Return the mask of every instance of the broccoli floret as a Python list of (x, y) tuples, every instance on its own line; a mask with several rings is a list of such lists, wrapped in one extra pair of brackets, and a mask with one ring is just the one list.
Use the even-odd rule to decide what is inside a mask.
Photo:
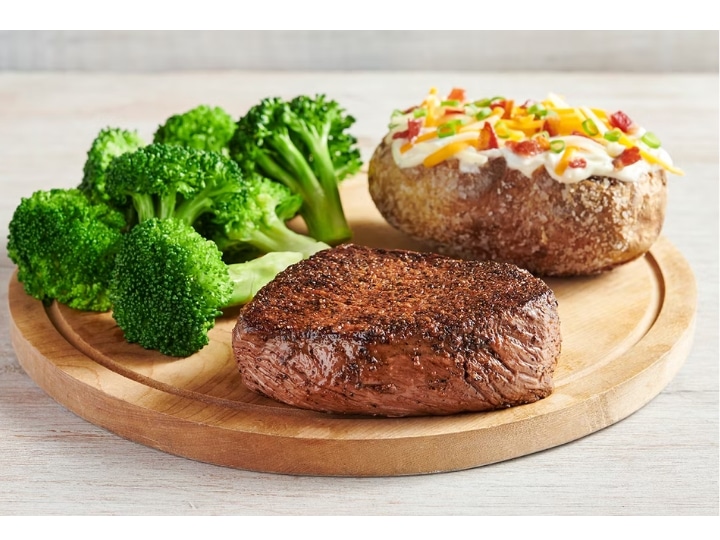
[(216, 152), (198, 150), (180, 146), (154, 143), (135, 151), (123, 154), (112, 160), (107, 170), (107, 192), (117, 204), (134, 206), (138, 223), (154, 217), (160, 218), (177, 217), (191, 224), (204, 213), (210, 211), (216, 200), (228, 194), (240, 191), (241, 171), (236, 163)]
[(103, 128), (93, 141), (87, 153), (87, 157), (83, 170), (83, 178), (78, 188), (82, 191), (94, 202), (110, 203), (110, 197), (106, 192), (106, 169), (114, 158), (125, 153), (134, 151), (145, 146), (145, 143), (136, 131), (131, 131), (115, 127)]
[(209, 343), (208, 333), (223, 308), (244, 303), (250, 300), (260, 288), (274, 278), (277, 273), (303, 258), (300, 253), (274, 253), (246, 263), (226, 265), (217, 246), (203, 237), (184, 221), (176, 218), (160, 219), (152, 218), (137, 225), (126, 235), (120, 251), (117, 256), (111, 286), (114, 318), (128, 341), (173, 356), (189, 356)]
[(10, 258), (18, 267), (18, 278), (27, 293), (47, 304), (54, 300), (79, 310), (106, 311), (111, 308), (108, 292), (115, 255), (119, 249), (126, 223), (122, 214), (104, 204), (94, 204), (78, 189), (52, 189), (48, 191), (37, 191), (28, 198), (23, 198), (15, 211), (10, 223), (7, 248)]
[(233, 253), (236, 257), (243, 252), (252, 252), (247, 248), (254, 248), (261, 253), (292, 251), (300, 252), (307, 256), (331, 246), (294, 231), (287, 226), (286, 220), (295, 214), (302, 203), (301, 197), (293, 194), (286, 186), (252, 173), (243, 177), (243, 190), (219, 201), (214, 207), (212, 213), (207, 214), (204, 226), (198, 228), (203, 235), (215, 241), (223, 253)]
[(229, 155), (227, 146), (236, 129), (236, 122), (222, 107), (211, 107), (207, 105), (201, 105), (184, 113), (172, 116), (156, 130), (153, 141), (157, 143), (174, 144), (198, 149), (218, 152), (224, 155)]
[(310, 236), (332, 245), (351, 239), (351, 231), (345, 216), (338, 190), (339, 182), (357, 172), (362, 164), (355, 138), (348, 131), (355, 121), (338, 103), (320, 94), (313, 97), (299, 96), (289, 101), (278, 98), (267, 98), (251, 108), (237, 123), (237, 128), (229, 144), (231, 157), (239, 163), (244, 172), (255, 171), (285, 185), (302, 198), (303, 202), (300, 212), (307, 225)]

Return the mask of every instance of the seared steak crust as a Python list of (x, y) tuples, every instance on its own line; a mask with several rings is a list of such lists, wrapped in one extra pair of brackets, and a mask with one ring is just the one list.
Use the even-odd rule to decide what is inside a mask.
[(438, 415), (503, 408), (533, 402), (552, 393), (552, 377), (561, 343), (556, 297), (544, 282), (512, 264), (458, 260), (435, 254), (345, 245), (318, 253), (284, 271), (243, 308), (233, 332), (233, 350), (245, 386), (289, 405), (325, 412), (395, 416)]

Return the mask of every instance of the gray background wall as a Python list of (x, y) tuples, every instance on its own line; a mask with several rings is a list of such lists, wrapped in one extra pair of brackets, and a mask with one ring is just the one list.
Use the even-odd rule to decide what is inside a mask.
[(25, 71), (56, 70), (138, 72), (156, 71), (230, 69), (267, 70), (416, 70), (526, 71), (531, 70), (643, 72), (718, 72), (718, 31), (484, 31), (0, 31), (0, 70)]

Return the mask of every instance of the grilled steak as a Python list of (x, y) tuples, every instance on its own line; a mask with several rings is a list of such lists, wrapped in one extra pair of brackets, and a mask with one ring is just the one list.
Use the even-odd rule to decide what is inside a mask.
[(278, 401), (302, 408), (325, 412), (393, 416), (443, 415), (467, 411), (484, 411), (531, 403), (552, 393), (552, 377), (561, 346), (560, 327), (555, 296), (544, 282), (512, 264), (459, 260), (434, 254), (346, 245), (320, 252), (286, 269), (243, 308), (233, 332), (233, 351), (245, 386)]

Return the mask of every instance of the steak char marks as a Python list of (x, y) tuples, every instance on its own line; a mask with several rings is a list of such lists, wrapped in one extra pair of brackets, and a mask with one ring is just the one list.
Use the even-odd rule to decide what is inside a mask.
[(243, 308), (233, 332), (233, 350), (244, 384), (251, 389), (288, 405), (324, 412), (392, 416), (444, 415), (469, 411), (486, 411), (534, 402), (549, 395), (553, 388), (552, 377), (561, 346), (560, 327), (555, 296), (545, 283), (516, 266), (502, 263), (458, 260), (434, 254), (368, 248), (350, 244), (322, 251), (286, 269)]

